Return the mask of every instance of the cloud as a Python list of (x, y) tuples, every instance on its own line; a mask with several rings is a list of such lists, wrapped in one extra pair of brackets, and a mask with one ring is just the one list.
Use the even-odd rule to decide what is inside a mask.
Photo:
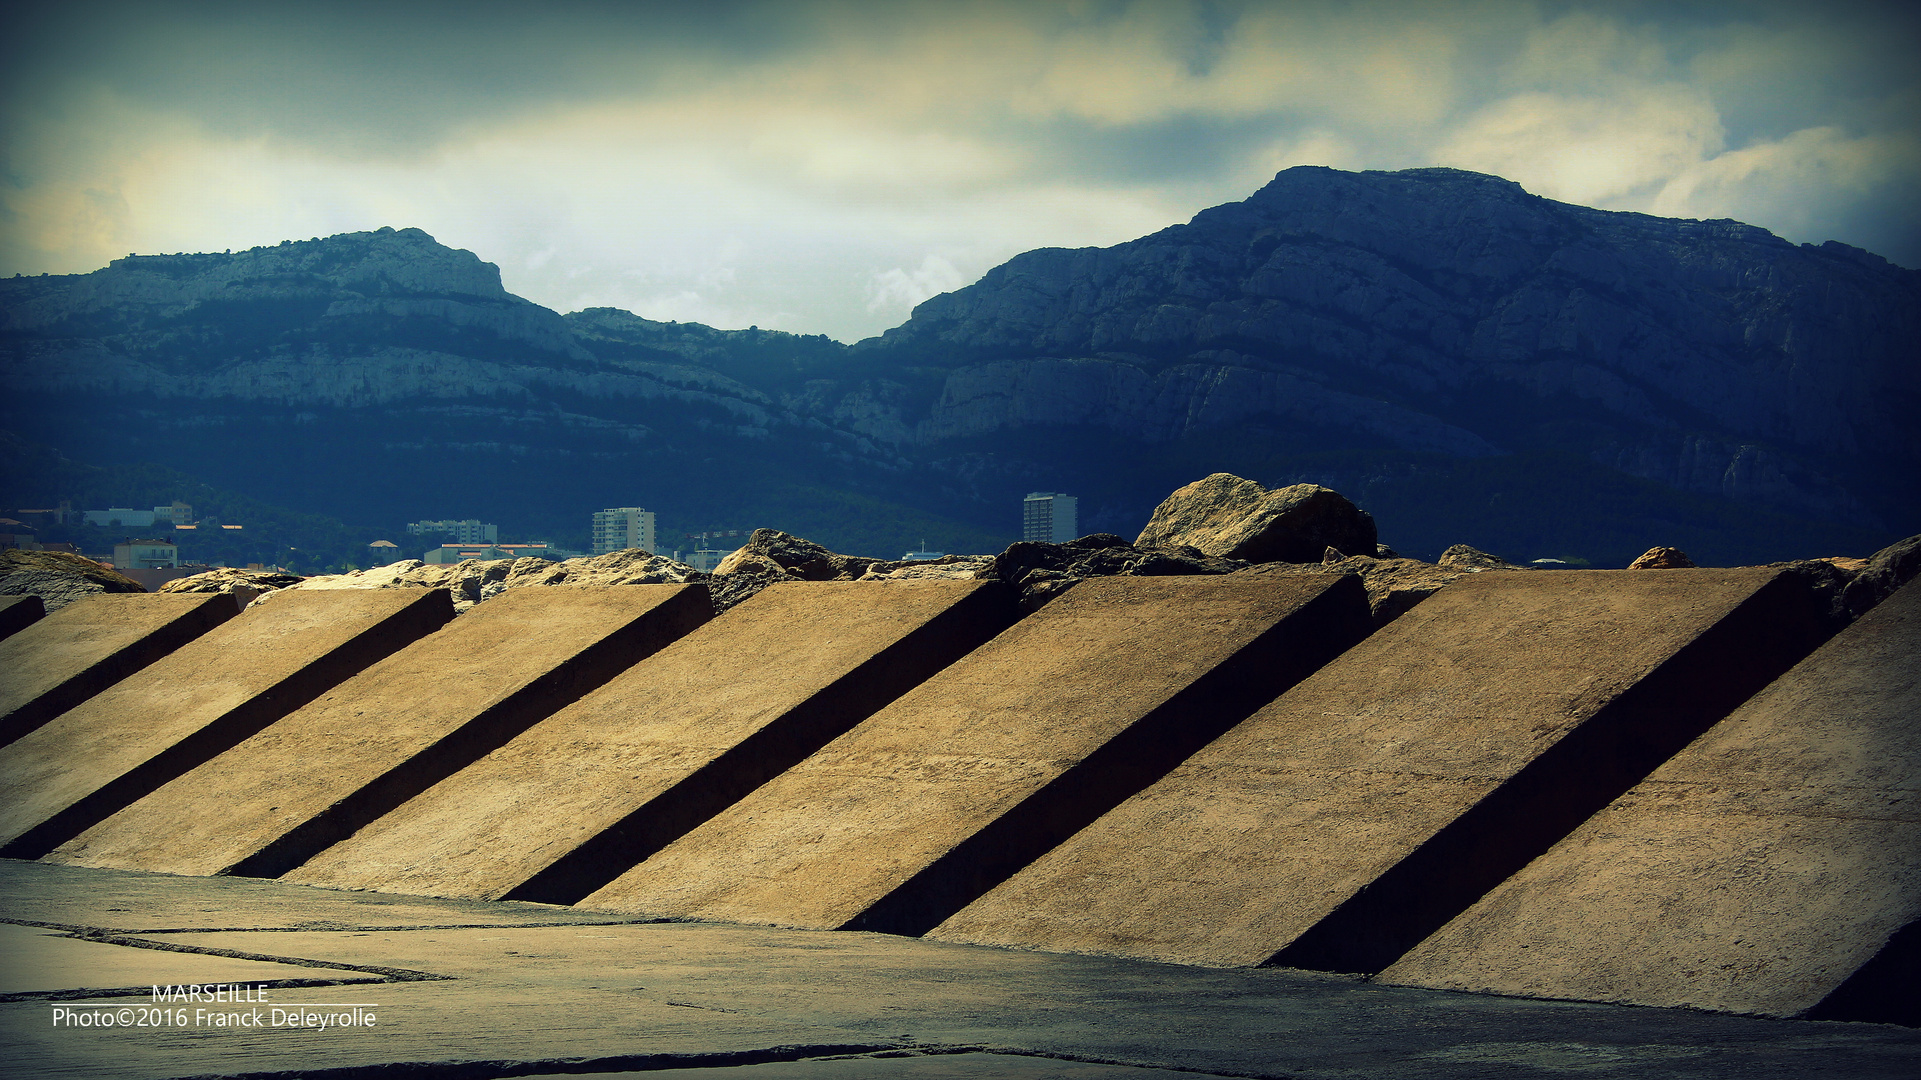
[(1118, 244), (1250, 193), (1282, 168), (1305, 163), (1353, 169), (1447, 164), (1505, 175), (1544, 196), (1612, 208), (1748, 220), (1802, 240), (1842, 239), (1914, 265), (1921, 254), (1910, 194), (1921, 182), (1917, 18), (1894, 6), (1839, 3), (1815, 9), (1783, 0), (1672, 6), (1490, 0), (1444, 5), (1368, 0), (1133, 0), (966, 3), (771, 0), (703, 4), (42, 4), (18, 18), (0, 51), (0, 273), (85, 272), (129, 251), (217, 250), (385, 225), (418, 227), (501, 265), (508, 288), (560, 310), (607, 303), (649, 315), (863, 337), (886, 329), (916, 303), (1031, 247)]
[[(1865, 216), (1876, 220), (1880, 229), (1910, 252), (1921, 238), (1921, 210), (1912, 199), (1914, 177), (1921, 176), (1921, 137), (1893, 133), (1870, 137), (1852, 137), (1836, 127), (1805, 128), (1778, 139), (1719, 154), (1677, 171), (1648, 203), (1649, 212), (1665, 216), (1697, 218), (1726, 217), (1767, 223), (1772, 230), (1800, 242), (1823, 241), (1829, 223)], [(1823, 194), (1819, 202), (1808, 198), (1815, 191)]]
[(1675, 83), (1633, 88), (1610, 96), (1568, 96), (1539, 92), (1516, 94), (1477, 110), (1435, 153), (1436, 163), (1505, 176), (1537, 194), (1564, 201), (1596, 206), (1662, 184), (1721, 150), (1724, 137), (1716, 108), (1701, 92)]
[(874, 274), (868, 292), (867, 311), (874, 312), (904, 313), (933, 296), (958, 289), (968, 283), (968, 278), (950, 262), (935, 253), (923, 258), (918, 268), (910, 271), (897, 267)]

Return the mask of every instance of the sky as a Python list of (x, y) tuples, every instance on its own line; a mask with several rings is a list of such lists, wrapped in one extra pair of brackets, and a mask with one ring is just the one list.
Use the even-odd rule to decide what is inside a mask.
[(1679, 217), (1743, 219), (1797, 242), (1845, 241), (1915, 268), (1921, 255), (1921, 5), (1864, 3), (1208, 2), (1204, 0), (684, 3), (75, 3), (15, 6), (0, 37), (0, 275), (89, 272), (131, 252), (221, 251), (388, 226), (417, 227), (500, 266), (507, 289), (559, 311), (614, 305), (650, 318), (864, 338), (903, 322), (918, 301), (964, 285), (1024, 249), (1116, 244), (1186, 220), (1203, 208), (1244, 198), (1287, 166), (1390, 169), (1440, 165), (1498, 174), (1553, 200)]

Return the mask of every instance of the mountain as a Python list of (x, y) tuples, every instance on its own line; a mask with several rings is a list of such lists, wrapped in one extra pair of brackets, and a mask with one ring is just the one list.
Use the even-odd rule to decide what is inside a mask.
[(89, 461), (156, 461), (260, 498), (360, 522), (478, 516), (525, 533), (578, 534), (593, 508), (640, 504), (662, 512), (666, 532), (771, 525), (869, 555), (927, 541), (950, 550), (984, 549), (1013, 537), (1020, 494), (1037, 488), (1080, 494), (1083, 529), (1133, 534), (1168, 490), (1209, 472), (1334, 485), (1376, 513), (1386, 542), (1420, 555), (1460, 541), (1515, 557), (1576, 557), (1607, 565), (1667, 542), (1719, 563), (1865, 550), (1920, 528), (1921, 274), (1844, 245), (1796, 246), (1752, 226), (1598, 211), (1541, 199), (1502, 179), (1440, 168), (1369, 174), (1297, 167), (1242, 201), (1115, 248), (1031, 251), (916, 309), (904, 325), (851, 347), (817, 336), (657, 322), (605, 307), (562, 316), (505, 292), (496, 268), (413, 229), (353, 234), (238, 253), (128, 257), (90, 275), (0, 280), (0, 424)]

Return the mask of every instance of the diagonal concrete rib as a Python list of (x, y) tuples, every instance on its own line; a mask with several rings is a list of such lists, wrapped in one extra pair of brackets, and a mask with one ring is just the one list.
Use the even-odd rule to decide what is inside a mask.
[(42, 618), (46, 613), (43, 601), (37, 596), (0, 596), (0, 640), (7, 638)]
[(231, 596), (203, 594), (109, 594), (77, 600), (0, 641), (0, 744), (10, 743), (231, 618), (240, 610)]
[(1205, 578), (1112, 578), (1087, 580), (582, 901), (580, 907), (738, 921), (911, 933), (924, 930), (1131, 794), (1365, 633), (1368, 617), (1364, 591), (1352, 576), (1307, 574)]
[(1011, 624), (1016, 614), (1011, 590), (996, 582), (933, 581), (916, 583), (796, 582), (770, 587), (284, 876), (289, 882), (445, 896), (572, 903), (696, 826)]
[(1921, 581), (1904, 587), (1697, 739), (1646, 779), (1382, 973), (1383, 981), (1440, 988), (1835, 1019), (1921, 1024), (1921, 969), (1914, 940), (1921, 903)]
[(49, 855), (47, 861), (202, 875), (277, 876), (401, 804), (706, 621), (712, 608), (701, 585), (646, 585), (599, 588), (518, 589), (504, 592), (87, 830)]
[(0, 750), (0, 855), (33, 859), (273, 722), (452, 617), (451, 601), (444, 591), (291, 592), (230, 619)]
[(1123, 955), (1209, 965), (1277, 964), (1337, 971), (1378, 971), (1567, 832), (1812, 648), (1819, 636), (1806, 588), (1767, 569), (1484, 573), (1451, 584), (1251, 717), (1164, 778), (931, 932), (938, 939)]

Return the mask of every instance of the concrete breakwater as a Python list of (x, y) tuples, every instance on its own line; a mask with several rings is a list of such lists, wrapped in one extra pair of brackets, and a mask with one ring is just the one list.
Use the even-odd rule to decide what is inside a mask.
[[(298, 592), (183, 630), (195, 607), (162, 610), (137, 593), (81, 599), (7, 636), (8, 685), (66, 694), (0, 751), (6, 855), (70, 865), (261, 877), (406, 895), (526, 899), (639, 916), (926, 935), (935, 939), (1228, 967), (1270, 965), (1349, 973), (1416, 986), (1790, 1016), (1916, 1022), (1915, 920), (1921, 916), (1921, 751), (1912, 720), (1921, 710), (1921, 587), (1911, 583), (1836, 634), (1804, 577), (1767, 568), (1481, 573), (1456, 578), (1383, 625), (1358, 577), (1328, 569), (1203, 576), (1087, 578), (1024, 614), (1010, 582), (949, 580), (780, 581), (714, 616), (701, 583), (530, 590), (498, 596), (457, 619), (441, 590)], [(156, 657), (84, 679), (77, 675), (152, 638)]]

